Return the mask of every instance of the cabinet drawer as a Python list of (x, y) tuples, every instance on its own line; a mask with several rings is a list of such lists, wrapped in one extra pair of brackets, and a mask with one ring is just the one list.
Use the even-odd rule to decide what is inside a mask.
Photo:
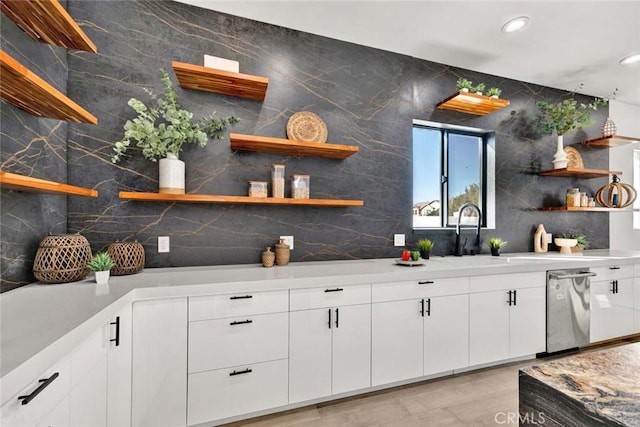
[[(0, 409), (0, 425), (4, 427), (11, 427), (34, 426), (42, 421), (57, 407), (60, 402), (68, 396), (71, 387), (70, 362), (70, 358), (66, 356), (50, 368), (30, 381), (19, 393), (14, 396), (10, 397)], [(17, 397), (30, 395), (40, 386), (44, 384), (38, 380), (52, 379), (44, 389), (25, 405)], [(51, 378), (56, 374), (58, 375), (53, 379)]]
[(320, 308), (349, 305), (371, 303), (371, 285), (357, 285), (355, 286), (329, 286), (320, 288), (300, 289), (292, 289), (290, 292), (290, 307), (291, 311)]
[(394, 301), (418, 298), (463, 294), (469, 292), (469, 277), (461, 277), (459, 278), (429, 279), (410, 281), (381, 283), (372, 285), (372, 302), (376, 303), (379, 302)]
[(634, 270), (633, 265), (625, 265), (612, 264), (602, 267), (594, 267), (590, 269), (591, 272), (596, 273), (596, 276), (592, 277), (590, 281), (603, 281), (611, 279), (629, 278), (634, 276)]
[(288, 313), (273, 314), (190, 322), (189, 331), (188, 372), (192, 373), (246, 364), (286, 358), (288, 354)]
[(193, 374), (188, 375), (188, 399), (187, 424), (191, 425), (218, 420), (237, 415), (286, 405), (288, 401), (288, 361), (284, 359), (275, 361)]
[(192, 321), (249, 315), (283, 312), (288, 311), (288, 290), (278, 290), (276, 291), (250, 292), (244, 292), (232, 293), (209, 296), (201, 296), (189, 298), (189, 320)]
[(526, 273), (505, 274), (482, 276), (474, 276), (470, 277), (470, 292), (483, 292), (508, 289), (520, 289), (534, 287), (546, 287), (546, 272), (532, 272)]

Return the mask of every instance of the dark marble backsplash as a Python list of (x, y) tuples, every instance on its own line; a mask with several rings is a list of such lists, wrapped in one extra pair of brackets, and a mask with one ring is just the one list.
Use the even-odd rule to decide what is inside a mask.
[[(257, 263), (264, 247), (275, 243), (280, 235), (295, 235), (292, 261), (394, 257), (400, 249), (393, 247), (393, 233), (405, 233), (409, 244), (424, 236), (436, 241), (435, 254), (452, 254), (454, 239), (453, 230), (411, 233), (412, 185), (412, 119), (420, 119), (491, 129), (496, 131), (496, 230), (483, 231), (483, 237), (498, 236), (509, 241), (506, 252), (531, 251), (534, 227), (543, 222), (549, 232), (580, 231), (587, 235), (594, 248), (608, 248), (608, 215), (588, 213), (542, 213), (534, 209), (547, 204), (561, 204), (567, 187), (577, 186), (593, 193), (607, 180), (538, 177), (535, 171), (551, 168), (556, 136), (539, 135), (533, 123), (537, 100), (562, 100), (567, 92), (466, 70), (167, 1), (69, 1), (67, 9), (97, 46), (98, 54), (70, 51), (34, 43), (3, 16), (2, 41), (20, 55), (48, 52), (64, 59), (68, 67), (41, 58), (30, 64), (47, 74), (68, 71), (68, 77), (60, 76), (69, 96), (98, 118), (98, 125), (67, 123), (35, 118), (2, 102), (2, 169), (98, 189), (99, 198), (44, 196), (2, 191), (2, 290), (32, 281), (30, 270), (38, 241), (49, 232), (79, 232), (88, 238), (96, 252), (116, 240), (137, 240), (145, 245), (148, 267)], [(228, 139), (211, 142), (203, 149), (187, 145), (181, 157), (187, 164), (187, 193), (246, 195), (248, 180), (269, 180), (271, 163), (285, 164), (287, 176), (293, 173), (311, 174), (311, 198), (363, 199), (366, 206), (350, 208), (161, 203), (119, 200), (118, 191), (158, 191), (157, 165), (139, 156), (128, 157), (115, 166), (110, 160), (114, 141), (122, 139), (124, 123), (136, 114), (126, 105), (131, 96), (148, 101), (144, 87), (162, 93), (159, 69), (165, 68), (175, 82), (171, 61), (202, 64), (204, 53), (240, 61), (240, 72), (269, 78), (269, 87), (264, 102), (178, 88), (179, 101), (198, 118), (214, 111), (221, 116), (234, 115), (240, 119), (233, 132), (286, 138), (286, 122), (295, 111), (314, 111), (328, 124), (328, 142), (359, 146), (360, 152), (345, 160), (230, 151)], [(503, 88), (502, 96), (512, 102), (507, 108), (482, 117), (435, 109), (436, 104), (453, 93), (459, 76)], [(595, 125), (565, 136), (565, 146), (598, 136), (608, 108), (602, 108), (592, 115)], [(578, 147), (587, 167), (608, 169), (608, 151)], [(171, 236), (171, 253), (157, 254), (157, 236)], [(40, 137), (46, 144), (33, 142)]]

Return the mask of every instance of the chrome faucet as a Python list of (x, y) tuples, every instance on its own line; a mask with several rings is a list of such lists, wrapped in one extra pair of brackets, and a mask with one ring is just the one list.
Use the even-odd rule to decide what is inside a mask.
[(476, 205), (472, 203), (466, 203), (459, 209), (458, 216), (458, 220), (456, 226), (456, 235), (455, 256), (463, 256), (464, 245), (466, 246), (467, 239), (465, 238), (464, 244), (461, 244), (461, 220), (463, 211), (468, 208), (472, 208), (476, 210), (478, 214), (478, 220), (477, 224), (475, 246), (480, 253), (480, 232), (482, 221), (482, 214), (480, 208)]

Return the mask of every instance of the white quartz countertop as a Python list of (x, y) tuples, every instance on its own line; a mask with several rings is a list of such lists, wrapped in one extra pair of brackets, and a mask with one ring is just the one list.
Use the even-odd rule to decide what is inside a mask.
[(300, 262), (293, 262), (284, 267), (263, 268), (261, 264), (147, 269), (137, 275), (111, 277), (107, 286), (96, 285), (91, 277), (83, 281), (56, 285), (32, 284), (0, 294), (0, 375), (2, 379), (45, 349), (58, 345), (57, 352), (62, 354), (65, 346), (58, 342), (67, 339), (66, 346), (75, 343), (82, 335), (78, 330), (83, 328), (89, 331), (108, 321), (119, 308), (136, 300), (152, 298), (177, 297), (227, 292), (360, 284), (537, 271), (616, 264), (640, 263), (640, 251), (621, 251), (595, 250), (573, 255), (521, 253), (493, 257), (488, 255), (435, 257), (425, 261), (423, 266), (410, 267), (397, 265), (394, 259)]

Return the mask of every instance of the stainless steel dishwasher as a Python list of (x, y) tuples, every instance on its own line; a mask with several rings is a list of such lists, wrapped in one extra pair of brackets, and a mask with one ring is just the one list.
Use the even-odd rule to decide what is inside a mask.
[(551, 270), (547, 272), (547, 324), (546, 353), (553, 353), (578, 348), (589, 344), (590, 340), (590, 277), (597, 275), (588, 269), (581, 268), (577, 269)]

